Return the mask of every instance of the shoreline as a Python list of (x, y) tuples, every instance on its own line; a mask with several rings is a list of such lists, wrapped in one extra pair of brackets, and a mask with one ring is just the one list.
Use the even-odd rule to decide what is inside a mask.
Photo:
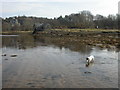
[[(46, 37), (59, 38), (67, 38), (71, 37), (69, 38), (76, 37), (77, 39), (75, 41), (80, 39), (82, 41), (78, 41), (87, 45), (94, 46), (96, 46), (102, 48), (115, 48), (119, 49), (119, 39), (120, 31), (118, 30), (103, 30), (99, 31), (93, 30), (73, 30), (75, 31), (68, 29), (70, 30), (51, 30), (39, 32), (38, 33), (33, 35), (34, 38), (34, 36), (38, 38), (42, 37)], [(32, 31), (13, 31), (15, 32), (11, 31), (13, 32), (2, 32), (3, 36), (5, 34), (9, 35), (14, 34), (21, 35), (28, 34), (32, 35)]]
[[(80, 32), (83, 33), (81, 32), (89, 33), (87, 32), (96, 33), (106, 33), (104, 32), (109, 33), (116, 33), (114, 32), (119, 33), (120, 33), (120, 30), (114, 29), (53, 29), (49, 30), (42, 31), (44, 32), (49, 32), (50, 31), (55, 32), (53, 31), (58, 32), (56, 31), (61, 32)], [(19, 30), (15, 30), (17, 31), (4, 31), (0, 32), (0, 34), (13, 33), (32, 33), (33, 31), (28, 30), (24, 31), (20, 30), (22, 31)]]

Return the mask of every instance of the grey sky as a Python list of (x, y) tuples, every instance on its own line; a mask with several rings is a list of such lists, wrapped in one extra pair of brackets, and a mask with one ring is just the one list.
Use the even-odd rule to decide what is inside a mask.
[(99, 14), (106, 16), (109, 14), (117, 14), (118, 12), (118, 1), (120, 0), (3, 0), (5, 1), (1, 1), (2, 7), (2, 17), (8, 17), (22, 15), (30, 16), (45, 17), (51, 18), (58, 17), (61, 15), (64, 16), (64, 15), (68, 15), (72, 13), (77, 13), (83, 10), (87, 10), (92, 11), (90, 12), (94, 15)]

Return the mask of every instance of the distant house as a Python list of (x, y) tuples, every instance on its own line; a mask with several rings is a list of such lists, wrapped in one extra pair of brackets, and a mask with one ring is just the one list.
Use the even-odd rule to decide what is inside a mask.
[(20, 25), (20, 24), (16, 18), (14, 18), (10, 20), (10, 22), (12, 25), (12, 26), (16, 25)]

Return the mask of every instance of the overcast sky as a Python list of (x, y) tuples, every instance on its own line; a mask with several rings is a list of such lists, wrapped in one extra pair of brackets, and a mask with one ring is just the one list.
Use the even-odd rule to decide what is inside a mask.
[(106, 16), (108, 16), (108, 14), (114, 14), (114, 15), (118, 13), (118, 4), (119, 0), (3, 0), (2, 2), (1, 0), (0, 6), (2, 6), (2, 10), (0, 10), (3, 18), (7, 17), (16, 16), (20, 15), (19, 16), (25, 15), (28, 16), (45, 17), (51, 18), (58, 17), (61, 15), (64, 16), (64, 15), (68, 15), (72, 13), (77, 13), (83, 10), (87, 10), (92, 11), (90, 12), (94, 15), (99, 14)]

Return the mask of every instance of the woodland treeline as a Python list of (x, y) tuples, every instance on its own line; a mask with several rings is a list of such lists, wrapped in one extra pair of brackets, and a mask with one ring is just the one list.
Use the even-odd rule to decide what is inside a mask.
[(49, 23), (53, 29), (63, 29), (67, 28), (74, 29), (72, 28), (81, 29), (91, 28), (108, 29), (120, 29), (120, 24), (119, 26), (120, 20), (120, 16), (119, 14), (113, 15), (109, 15), (106, 17), (102, 15), (97, 14), (95, 17), (90, 11), (82, 11), (80, 12), (75, 14), (65, 15), (65, 17), (60, 16), (60, 17), (52, 19), (35, 17), (19, 16), (12, 17), (6, 18), (5, 19), (1, 18), (2, 20), (2, 30), (5, 31), (14, 31), (19, 30), (26, 31), (33, 30), (33, 25), (36, 23)]

